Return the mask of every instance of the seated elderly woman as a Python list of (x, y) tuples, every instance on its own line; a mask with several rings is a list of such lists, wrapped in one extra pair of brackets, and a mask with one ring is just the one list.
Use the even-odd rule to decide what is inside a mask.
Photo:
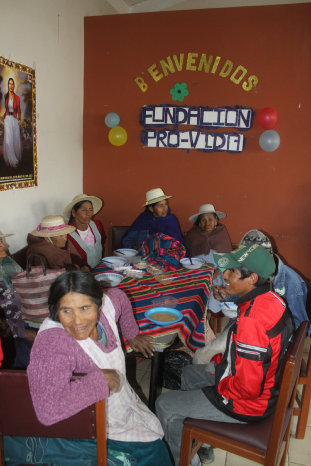
[(8, 368), (12, 367), (21, 369), (26, 368), (29, 362), (29, 358), (32, 342), (35, 336), (35, 332), (26, 328), (21, 313), (21, 304), (19, 296), (12, 284), (11, 277), (23, 270), (10, 256), (7, 251), (7, 246), (3, 239), (13, 234), (0, 234), (0, 320), (2, 320), (2, 327), (7, 329), (3, 337), (5, 350), (8, 346), (10, 349), (5, 356), (4, 368)]
[(165, 195), (161, 188), (155, 188), (146, 192), (145, 210), (138, 216), (130, 227), (123, 236), (121, 243), (122, 247), (138, 249), (139, 245), (144, 241), (149, 234), (162, 233), (176, 239), (184, 245), (184, 241), (177, 218), (172, 214), (170, 212), (168, 201), (172, 196)]
[(189, 217), (189, 220), (194, 223), (193, 227), (185, 233), (185, 242), (192, 257), (200, 255), (208, 255), (211, 250), (222, 253), (230, 252), (232, 248), (231, 242), (226, 227), (219, 222), (219, 218), (223, 218), (227, 215), (224, 212), (216, 211), (212, 204), (204, 204), (199, 207), (199, 212)]
[[(59, 276), (51, 287), (49, 297), (50, 318), (46, 319), (41, 326), (31, 352), (31, 360), (27, 370), (31, 395), (35, 411), (41, 424), (50, 425), (72, 416), (91, 404), (103, 399), (107, 399), (107, 422), (108, 448), (132, 456), (134, 461), (125, 464), (164, 466), (171, 465), (166, 445), (162, 440), (163, 432), (159, 421), (137, 396), (126, 379), (125, 360), (119, 336), (118, 325), (124, 337), (135, 351), (140, 351), (146, 356), (153, 356), (153, 347), (147, 338), (140, 335), (128, 298), (121, 290), (110, 288), (103, 292), (99, 283), (88, 272), (72, 271)], [(84, 374), (80, 379), (72, 379), (73, 373)], [(63, 440), (63, 442), (74, 442), (79, 450), (79, 440)], [(84, 442), (79, 454), (83, 455)], [(93, 443), (94, 455), (96, 456), (95, 442)], [(67, 449), (64, 443), (64, 456)]]
[[(67, 236), (70, 233), (74, 231), (74, 226), (66, 225), (63, 217), (59, 215), (51, 215), (43, 218), (37, 228), (37, 229), (27, 236), (28, 249), (26, 253), (27, 258), (32, 254), (38, 254), (43, 257), (48, 267), (53, 268), (64, 268), (69, 269), (80, 268), (85, 265), (78, 254), (71, 254), (68, 249)], [(35, 256), (31, 260), (31, 264), (40, 264), (40, 262)]]
[(106, 236), (101, 222), (92, 218), (102, 207), (102, 200), (95, 196), (89, 196), (86, 194), (79, 194), (73, 198), (73, 200), (64, 208), (64, 216), (69, 219), (68, 221), (69, 225), (73, 225), (75, 228), (73, 232), (69, 234), (68, 238), (70, 251), (81, 256), (83, 261), (89, 268), (93, 268), (99, 263), (102, 258), (105, 245)]
[[(199, 207), (199, 212), (188, 218), (194, 223), (193, 227), (185, 234), (185, 242), (188, 248), (191, 257), (198, 256), (204, 259), (206, 262), (211, 263), (215, 266), (213, 255), (215, 252), (224, 253), (230, 252), (232, 249), (231, 241), (225, 225), (219, 223), (219, 219), (223, 218), (227, 215), (224, 212), (216, 211), (212, 204), (204, 204)], [(209, 301), (209, 310), (214, 314), (221, 312), (221, 305), (211, 293)], [(224, 284), (222, 276), (218, 268), (214, 271), (213, 284), (215, 286), (221, 286)]]

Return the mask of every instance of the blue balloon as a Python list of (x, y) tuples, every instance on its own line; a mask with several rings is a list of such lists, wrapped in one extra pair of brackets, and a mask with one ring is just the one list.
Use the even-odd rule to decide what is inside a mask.
[(280, 143), (280, 137), (278, 133), (274, 130), (267, 130), (262, 133), (259, 139), (259, 144), (261, 148), (265, 151), (271, 152), (276, 150), (279, 147)]
[(120, 119), (119, 115), (113, 112), (111, 112), (107, 114), (105, 118), (105, 124), (110, 128), (112, 128), (116, 126), (120, 123)]

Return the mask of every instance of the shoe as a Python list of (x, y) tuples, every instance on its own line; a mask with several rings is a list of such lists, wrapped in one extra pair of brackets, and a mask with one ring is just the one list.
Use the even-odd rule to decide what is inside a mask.
[(212, 446), (208, 446), (210, 447), (200, 447), (200, 449), (198, 451), (198, 455), (200, 459), (201, 462), (201, 466), (204, 466), (213, 462), (214, 462), (214, 450)]

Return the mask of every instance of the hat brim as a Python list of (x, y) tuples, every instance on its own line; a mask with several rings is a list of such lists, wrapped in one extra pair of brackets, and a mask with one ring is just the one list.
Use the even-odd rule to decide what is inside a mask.
[(160, 196), (160, 197), (150, 200), (152, 201), (147, 201), (143, 206), (143, 207), (145, 206), (149, 206), (157, 203), (167, 199), (172, 198), (172, 196)]
[(207, 212), (203, 212), (195, 214), (189, 217), (189, 221), (194, 222), (196, 222), (197, 218), (201, 215), (205, 214), (206, 213), (215, 213), (218, 217), (219, 219), (222, 218), (226, 217), (226, 213), (218, 211), (205, 211)]
[(39, 237), (54, 237), (72, 233), (75, 229), (75, 227), (70, 225), (66, 225), (68, 226), (62, 228), (58, 230), (34, 230), (32, 233), (31, 231), (31, 235)]
[(65, 218), (69, 219), (71, 214), (72, 209), (74, 205), (80, 202), (88, 201), (92, 203), (93, 207), (94, 215), (99, 212), (99, 211), (102, 207), (103, 203), (102, 200), (95, 196), (85, 196), (81, 195), (81, 198), (77, 198), (70, 202), (64, 209), (64, 214)]
[(3, 238), (12, 236), (15, 234), (4, 234), (0, 233), (0, 238)]

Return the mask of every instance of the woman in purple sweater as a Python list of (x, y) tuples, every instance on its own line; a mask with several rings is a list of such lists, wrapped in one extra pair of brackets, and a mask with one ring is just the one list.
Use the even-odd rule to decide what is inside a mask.
[[(153, 348), (149, 341), (139, 333), (129, 300), (124, 293), (116, 289), (109, 289), (104, 295), (98, 282), (88, 272), (75, 271), (62, 274), (51, 286), (49, 298), (50, 318), (45, 319), (40, 328), (32, 349), (30, 363), (27, 370), (31, 395), (38, 419), (45, 425), (50, 425), (69, 417), (95, 402), (107, 398), (107, 425), (108, 449), (128, 454), (134, 457), (137, 465), (171, 465), (166, 446), (162, 440), (163, 432), (158, 419), (140, 400), (128, 383), (125, 372), (125, 360), (119, 337), (117, 322), (120, 327), (123, 336), (134, 350), (142, 352), (146, 356), (152, 356)], [(78, 380), (71, 380), (73, 373), (86, 374)]]

